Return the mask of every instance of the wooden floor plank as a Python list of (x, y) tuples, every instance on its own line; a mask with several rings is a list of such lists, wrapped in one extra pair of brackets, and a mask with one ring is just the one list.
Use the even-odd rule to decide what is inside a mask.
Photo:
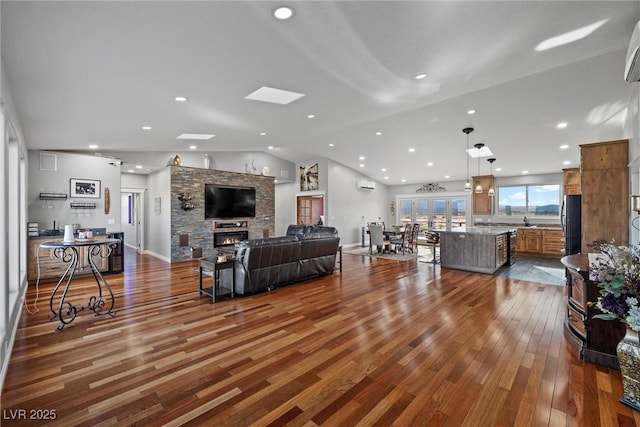
[[(141, 425), (268, 425), (313, 426), (317, 425), (444, 426), (640, 426), (640, 414), (618, 402), (622, 392), (619, 372), (582, 362), (565, 340), (563, 328), (566, 312), (566, 291), (564, 287), (446, 269), (414, 260), (404, 262), (343, 254), (343, 271), (269, 292), (214, 302), (198, 294), (197, 261), (169, 263), (127, 251), (125, 273), (106, 277), (116, 294), (115, 318), (95, 317), (85, 311), (61, 332), (55, 331), (56, 323), (48, 320), (48, 299), (53, 283), (40, 284), (39, 311), (33, 312), (36, 288), (29, 287), (27, 301), (32, 314), (23, 311), (1, 398), (3, 416), (15, 410), (55, 410), (56, 419), (40, 425)], [(92, 287), (90, 279), (74, 281), (76, 296)], [(30, 420), (2, 419), (2, 425), (33, 425)]]

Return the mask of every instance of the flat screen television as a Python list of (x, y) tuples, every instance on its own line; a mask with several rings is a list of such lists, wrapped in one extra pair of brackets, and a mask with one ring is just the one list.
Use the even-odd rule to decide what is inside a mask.
[(256, 196), (255, 188), (251, 187), (232, 186), (213, 184), (205, 184), (205, 219), (249, 218), (255, 218)]

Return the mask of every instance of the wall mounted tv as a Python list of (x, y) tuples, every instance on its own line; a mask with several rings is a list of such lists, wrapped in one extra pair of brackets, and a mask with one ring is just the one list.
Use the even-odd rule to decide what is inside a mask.
[(256, 192), (254, 187), (246, 187), (211, 184), (205, 184), (205, 219), (245, 218), (255, 218), (256, 196)]

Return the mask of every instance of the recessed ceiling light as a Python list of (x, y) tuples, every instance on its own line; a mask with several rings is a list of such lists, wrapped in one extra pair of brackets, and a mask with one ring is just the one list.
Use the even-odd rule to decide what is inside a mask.
[(382, 132), (378, 131), (376, 133), (377, 136), (381, 136), (382, 134)]
[(307, 117), (308, 118), (310, 119), (315, 118), (315, 115), (313, 114), (308, 114)]
[(568, 144), (564, 144), (559, 147), (561, 150), (565, 150), (569, 148), (569, 145)]
[(363, 156), (359, 156), (359, 160), (363, 160), (366, 158)]
[(408, 151), (412, 153), (415, 152), (415, 148), (409, 148)]
[(360, 165), (359, 163), (359, 167), (363, 168), (365, 165), (361, 163)]
[(556, 125), (556, 126), (558, 129), (562, 129), (566, 128), (568, 124), (565, 122), (561, 122)]
[(175, 100), (175, 101), (179, 102), (183, 102), (187, 101), (187, 98), (182, 96), (178, 96), (174, 98)]
[(144, 167), (141, 165), (136, 165), (136, 167), (135, 165), (136, 169), (141, 169)]
[(145, 130), (150, 130), (153, 128), (150, 126), (142, 126), (142, 129)]
[(527, 174), (530, 172), (526, 170), (524, 170), (523, 169), (522, 174)]
[(496, 172), (501, 172), (502, 170), (502, 168), (496, 168), (496, 170), (495, 168)]
[(450, 175), (445, 175), (444, 177), (445, 179), (449, 179), (450, 177)]
[(262, 132), (258, 135), (263, 136), (267, 135), (267, 133), (266, 132)]
[(406, 179), (402, 179), (401, 182), (404, 182), (402, 183), (406, 182)]
[(417, 80), (423, 79), (427, 77), (428, 74), (426, 73), (419, 73), (421, 74), (417, 74), (414, 78)]
[(273, 150), (274, 148), (274, 146), (268, 146), (268, 148), (267, 146), (268, 150)]
[(428, 162), (427, 165), (429, 166), (433, 166), (433, 162)]
[(90, 144), (88, 147), (92, 149), (97, 149), (98, 147), (98, 145), (94, 144)]
[(263, 86), (245, 97), (245, 99), (285, 105), (305, 96), (304, 94), (280, 89)]
[(197, 148), (197, 146), (193, 145), (192, 145), (188, 147), (192, 150), (198, 149)]
[(387, 176), (385, 176), (384, 179), (387, 180), (390, 178)]
[(130, 168), (127, 172), (131, 173), (135, 173), (135, 171), (131, 169)]
[(467, 111), (467, 113), (468, 115), (472, 115), (476, 113), (477, 111), (475, 109), (471, 109)]
[(563, 164), (566, 165), (567, 165), (571, 164), (571, 161), (563, 161)]
[(273, 10), (273, 15), (276, 19), (281, 20), (285, 20), (290, 19), (293, 15), (293, 10), (291, 7), (285, 6), (280, 6)]
[(382, 173), (383, 172), (386, 172), (386, 168), (381, 168)]
[(207, 140), (212, 138), (216, 136), (213, 134), (200, 134), (188, 133), (184, 133), (176, 137), (176, 139), (200, 140)]
[(329, 143), (329, 147), (334, 147), (334, 144), (333, 143)]

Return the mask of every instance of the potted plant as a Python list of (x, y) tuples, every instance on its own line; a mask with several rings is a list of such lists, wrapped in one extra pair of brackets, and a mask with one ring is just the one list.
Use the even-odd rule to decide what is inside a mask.
[(617, 246), (612, 242), (599, 240), (592, 242), (589, 246), (600, 251), (594, 261), (590, 262), (590, 275), (598, 284), (600, 296), (594, 306), (602, 312), (592, 317), (605, 320), (619, 320), (626, 325), (626, 334), (617, 346), (618, 361), (621, 369), (623, 386), (623, 397), (620, 402), (640, 411), (640, 342), (639, 338), (640, 324), (640, 246)]

